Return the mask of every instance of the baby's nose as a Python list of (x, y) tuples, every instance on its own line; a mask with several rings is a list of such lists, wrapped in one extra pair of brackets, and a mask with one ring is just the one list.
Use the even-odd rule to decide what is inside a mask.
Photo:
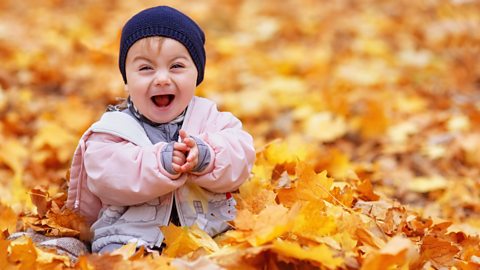
[(155, 79), (154, 83), (158, 85), (161, 85), (170, 83), (171, 81), (170, 75), (168, 71), (162, 70), (158, 70), (155, 74)]

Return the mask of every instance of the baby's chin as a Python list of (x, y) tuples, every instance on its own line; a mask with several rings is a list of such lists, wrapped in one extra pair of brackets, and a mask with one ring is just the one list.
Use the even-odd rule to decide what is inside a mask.
[(160, 111), (155, 109), (151, 111), (146, 115), (144, 115), (146, 118), (155, 123), (159, 124), (163, 124), (168, 123), (175, 119), (181, 112), (182, 111), (178, 112), (172, 108), (169, 109), (171, 110), (164, 110), (164, 108), (163, 107)]

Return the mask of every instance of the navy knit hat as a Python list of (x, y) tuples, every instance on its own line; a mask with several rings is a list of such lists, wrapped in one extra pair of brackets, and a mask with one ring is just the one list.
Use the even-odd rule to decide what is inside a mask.
[(205, 36), (201, 28), (190, 18), (176, 9), (166, 6), (158, 6), (152, 8), (146, 9), (133, 16), (123, 27), (120, 44), (119, 63), (119, 67), (125, 83), (127, 83), (125, 64), (127, 53), (131, 46), (140, 39), (153, 36), (162, 36), (174, 39), (183, 44), (187, 49), (197, 69), (198, 75), (196, 84), (198, 85), (203, 81), (206, 58), (204, 46), (205, 42)]

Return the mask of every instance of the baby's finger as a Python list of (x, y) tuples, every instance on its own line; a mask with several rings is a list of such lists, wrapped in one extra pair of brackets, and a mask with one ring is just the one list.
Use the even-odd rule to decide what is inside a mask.
[(172, 162), (172, 167), (175, 172), (178, 173), (182, 172), (182, 169), (180, 165), (173, 163)]
[(179, 150), (174, 150), (172, 155), (174, 156), (181, 157), (185, 158), (186, 156), (187, 155), (183, 152)]
[(177, 142), (175, 143), (174, 144), (174, 150), (176, 150), (184, 152), (189, 151), (189, 146), (188, 146), (184, 143)]
[(184, 165), (185, 161), (185, 158), (183, 157), (174, 156), (172, 159), (173, 164)]
[(193, 148), (189, 151), (188, 157), (187, 155), (186, 160), (188, 162), (192, 162), (198, 159), (198, 149), (199, 148), (195, 147)]
[(183, 140), (188, 137), (188, 136), (185, 130), (181, 129), (179, 132), (179, 135), (181, 139), (181, 141), (185, 141)]
[(193, 168), (193, 164), (189, 162), (186, 162), (185, 164), (181, 166), (181, 171), (184, 172), (188, 172), (192, 170)]
[(195, 146), (196, 145), (196, 141), (192, 138), (188, 137), (190, 138), (185, 138), (183, 142), (189, 147), (191, 148)]

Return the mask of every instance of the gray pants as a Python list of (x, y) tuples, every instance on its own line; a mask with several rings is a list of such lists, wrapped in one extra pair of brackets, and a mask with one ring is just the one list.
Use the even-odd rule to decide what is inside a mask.
[(113, 244), (109, 244), (103, 247), (98, 253), (102, 254), (105, 253), (110, 253), (123, 246), (124, 245), (120, 244), (112, 243)]

